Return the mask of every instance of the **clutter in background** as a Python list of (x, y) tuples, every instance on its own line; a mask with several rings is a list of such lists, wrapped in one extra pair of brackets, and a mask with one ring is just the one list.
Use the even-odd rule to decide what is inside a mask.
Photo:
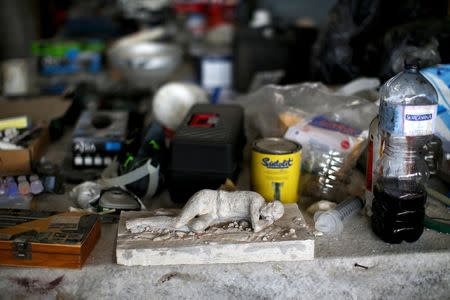
[(322, 81), (326, 83), (345, 83), (361, 76), (376, 76), (385, 80), (400, 72), (404, 59), (420, 59), (423, 67), (429, 66), (449, 60), (449, 37), (448, 32), (450, 24), (447, 15), (445, 2), (431, 4), (424, 1), (414, 1), (390, 3), (388, 4), (382, 1), (375, 1), (359, 0), (355, 1), (341, 0), (336, 3), (329, 13), (328, 23), (321, 30), (313, 48), (311, 71), (312, 79)]
[(125, 37), (115, 42), (108, 50), (108, 61), (114, 69), (117, 69), (121, 77), (129, 86), (142, 89), (151, 89), (155, 90), (169, 78), (181, 62), (182, 56), (182, 51), (180, 47), (174, 43), (160, 41), (168, 34), (163, 28), (156, 28), (156, 29), (144, 31)]
[(33, 169), (41, 178), (42, 182), (44, 186), (44, 191), (48, 193), (63, 194), (65, 190), (64, 187), (64, 178), (61, 174), (60, 165), (48, 160), (44, 157), (38, 161), (33, 163)]
[(5, 150), (13, 150), (22, 149), (28, 145), (40, 132), (43, 128), (43, 126), (39, 124), (33, 127), (30, 119), (26, 116), (19, 116), (15, 117), (0, 119), (0, 149)]
[[(421, 74), (431, 83), (436, 90), (439, 98), (437, 115), (435, 133), (441, 140), (443, 144), (442, 145), (444, 152), (449, 153), (450, 151), (450, 88), (449, 90), (450, 82), (450, 65), (439, 65), (432, 67), (426, 68), (421, 70)], [(448, 173), (448, 167), (447, 170)]]
[[(142, 191), (134, 189), (137, 187), (132, 185), (146, 178), (144, 190), (142, 197), (150, 198), (156, 193), (159, 183), (159, 174), (160, 168), (159, 164), (154, 162), (150, 158), (140, 166), (125, 173), (119, 175), (117, 172), (119, 167), (116, 160), (104, 170), (101, 178), (94, 182), (86, 181), (74, 187), (69, 194), (72, 199), (77, 206), (90, 211), (117, 210), (144, 210), (147, 209), (138, 195)], [(143, 186), (137, 186), (138, 189)]]
[[(142, 137), (137, 141), (140, 145), (136, 153), (132, 153), (128, 152), (124, 161), (119, 168), (121, 174), (127, 174), (146, 165), (149, 172), (155, 168), (153, 167), (159, 168), (159, 172), (148, 176), (144, 176), (140, 179), (126, 185), (126, 188), (131, 191), (137, 196), (142, 198), (150, 196), (157, 193), (163, 189), (165, 185), (165, 174), (167, 174), (168, 155), (165, 140), (164, 128), (158, 122), (151, 122), (142, 133)], [(151, 163), (151, 167), (146, 164)]]
[(198, 64), (198, 76), (200, 85), (208, 91), (213, 91), (216, 89), (230, 89), (232, 86), (232, 77), (233, 73), (231, 48), (223, 45), (211, 46), (199, 46), (195, 54), (197, 56)]
[(27, 176), (22, 175), (16, 178), (9, 176), (4, 179), (0, 179), (0, 195), (4, 195), (12, 197), (16, 196), (17, 194), (26, 195), (32, 194), (35, 195), (42, 193), (44, 191), (44, 187), (41, 181), (37, 175), (30, 175), (28, 179)]
[(102, 110), (98, 111), (83, 111), (74, 130), (72, 140), (72, 147), (73, 165), (75, 168), (92, 167), (105, 167), (110, 165), (115, 156), (120, 154), (123, 150), (125, 140), (127, 136), (128, 117), (128, 113), (124, 111), (113, 111)]
[(9, 97), (13, 97), (22, 96), (30, 94), (34, 94), (36, 91), (35, 81), (36, 81), (35, 67), (35, 63), (31, 59), (21, 58), (15, 58), (13, 59), (6, 60), (1, 63), (0, 78), (4, 79), (3, 80), (2, 89), (3, 95)]
[(118, 0), (117, 4), (119, 8), (122, 12), (125, 17), (131, 19), (135, 19), (145, 21), (155, 21), (161, 18), (161, 14), (170, 7), (171, 1), (167, 0), (151, 1), (139, 1), (139, 2), (127, 0)]
[(3, 131), (0, 135), (2, 136), (2, 141), (0, 141), (0, 149), (5, 150), (20, 150), (26, 148), (30, 143), (33, 138), (33, 133), (35, 138), (43, 127), (39, 125), (31, 129), (23, 130), (19, 134), (20, 131), (16, 128), (8, 128)]
[(310, 65), (312, 46), (317, 36), (318, 30), (312, 22), (302, 22), (302, 20), (296, 20), (291, 23), (274, 14), (273, 10), (258, 7), (250, 13), (247, 22), (242, 22), (236, 29), (233, 40), (233, 88), (242, 93), (251, 91), (258, 87), (258, 82), (262, 81), (268, 84), (285, 84), (302, 82), (310, 79)]
[(32, 196), (40, 194), (44, 192), (44, 188), (43, 183), (41, 179), (38, 175), (31, 175), (27, 178), (28, 177), (23, 175), (16, 177), (9, 176), (5, 178), (0, 178), (0, 207), (3, 208), (30, 209)]
[(64, 101), (58, 98), (47, 97), (43, 97), (31, 100), (22, 99), (18, 99), (0, 102), (0, 125), (2, 137), (0, 139), (0, 176), (14, 175), (15, 176), (31, 174), (32, 164), (36, 162), (44, 155), (47, 148), (50, 143), (49, 128), (52, 119), (56, 118), (64, 114), (70, 104), (68, 101)]
[(383, 38), (384, 58), (382, 69), (380, 75), (387, 78), (396, 74), (402, 71), (405, 59), (411, 61), (416, 60), (420, 62), (422, 68), (434, 66), (442, 62), (447, 62), (449, 58), (448, 53), (448, 36), (446, 32), (450, 27), (450, 25), (447, 18), (427, 19), (419, 20), (397, 26), (392, 28), (387, 31)]
[(82, 78), (87, 76), (91, 78), (103, 70), (102, 58), (102, 54), (105, 48), (104, 44), (101, 40), (81, 41), (75, 40), (71, 41), (67, 40), (60, 40), (46, 41), (34, 41), (31, 48), (36, 65), (37, 73), (34, 84), (35, 89), (44, 94), (60, 94), (68, 87)]
[(87, 41), (83, 42), (73, 41), (35, 41), (32, 45), (32, 49), (33, 55), (38, 59), (38, 72), (42, 75), (46, 76), (53, 75), (74, 74), (80, 72), (98, 73), (102, 70), (101, 54), (105, 47), (103, 43), (99, 41)]

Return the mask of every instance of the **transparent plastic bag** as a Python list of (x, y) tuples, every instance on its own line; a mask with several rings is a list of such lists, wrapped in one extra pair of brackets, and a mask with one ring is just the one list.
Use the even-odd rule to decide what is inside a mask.
[[(284, 137), (298, 142), (303, 146), (302, 171), (302, 179), (303, 193), (317, 198), (338, 201), (345, 197), (346, 193), (343, 187), (365, 146), (370, 122), (377, 113), (378, 109), (375, 104), (365, 99), (350, 95), (352, 91), (345, 87), (335, 92), (320, 83), (303, 83), (298, 85), (282, 86), (269, 85), (240, 99), (240, 104), (244, 106), (246, 117), (246, 132), (249, 142), (260, 137)], [(365, 83), (370, 89), (377, 86), (372, 80)], [(357, 85), (355, 92), (363, 90), (365, 86)], [(340, 91), (345, 91), (345, 95), (339, 95)]]
[(268, 85), (237, 100), (244, 107), (246, 118), (246, 132), (248, 140), (252, 140), (258, 137), (282, 137), (288, 127), (293, 125), (304, 119), (311, 118), (316, 115), (329, 113), (333, 111), (341, 110), (347, 107), (350, 108), (361, 103), (367, 103), (368, 101), (360, 98), (348, 95), (344, 96), (338, 95), (321, 83), (303, 83), (299, 84), (284, 86)]

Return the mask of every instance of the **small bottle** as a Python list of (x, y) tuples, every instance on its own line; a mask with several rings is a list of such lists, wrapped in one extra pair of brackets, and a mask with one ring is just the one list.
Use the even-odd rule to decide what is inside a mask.
[(18, 189), (20, 194), (25, 195), (26, 195), (30, 194), (30, 186), (27, 180), (26, 176), (19, 176), (18, 179)]
[(6, 182), (2, 179), (4, 178), (0, 178), (0, 196), (2, 196), (6, 194), (7, 192), (7, 187)]
[(18, 194), (18, 187), (16, 182), (14, 178), (14, 177), (9, 176), (6, 178), (7, 190), (7, 195), (10, 197), (16, 197)]
[(417, 64), (405, 64), (405, 70), (392, 78), (383, 85), (380, 92), (379, 131), (384, 144), (381, 156), (376, 166), (376, 178), (372, 208), (372, 231), (387, 243), (399, 243), (403, 241), (412, 242), (420, 238), (424, 228), (425, 204), (427, 196), (425, 185), (429, 175), (427, 166), (421, 154), (422, 149), (433, 134), (437, 110), (438, 97), (435, 88), (419, 73)]
[(31, 175), (29, 179), (30, 179), (30, 190), (33, 195), (36, 195), (41, 193), (44, 191), (44, 187), (41, 181), (37, 175)]

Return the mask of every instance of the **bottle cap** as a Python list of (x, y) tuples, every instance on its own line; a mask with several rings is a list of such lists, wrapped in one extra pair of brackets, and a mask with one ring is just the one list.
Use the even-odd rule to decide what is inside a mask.
[(418, 58), (405, 58), (404, 63), (404, 69), (407, 70), (415, 70), (417, 71), (420, 67), (420, 59)]

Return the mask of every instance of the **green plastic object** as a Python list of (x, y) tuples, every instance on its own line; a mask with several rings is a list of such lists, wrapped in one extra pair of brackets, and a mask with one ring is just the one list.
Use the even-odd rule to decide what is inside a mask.
[(430, 229), (443, 233), (449, 234), (450, 232), (450, 224), (438, 221), (427, 216), (425, 216), (424, 222), (424, 226)]

